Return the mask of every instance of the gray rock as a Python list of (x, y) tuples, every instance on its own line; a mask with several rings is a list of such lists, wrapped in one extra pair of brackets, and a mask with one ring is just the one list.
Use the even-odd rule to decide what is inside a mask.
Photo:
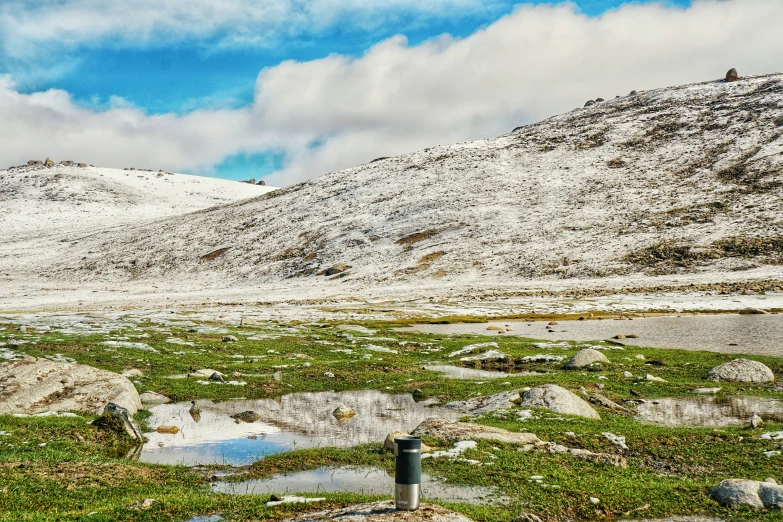
[(763, 419), (759, 415), (754, 413), (752, 417), (751, 416), (750, 424), (753, 429), (757, 428), (763, 424)]
[(424, 435), (448, 442), (456, 442), (468, 440), (487, 440), (513, 444), (538, 444), (542, 442), (535, 434), (529, 433), (512, 432), (504, 429), (463, 422), (455, 422), (441, 419), (429, 418), (422, 422), (411, 434), (417, 436)]
[(252, 423), (257, 421), (261, 418), (259, 414), (253, 411), (250, 410), (231, 415), (229, 416), (239, 422)]
[(0, 363), (0, 414), (26, 413), (31, 414), (53, 411), (79, 411), (98, 415), (102, 414), (107, 404), (111, 402), (128, 410), (131, 416), (142, 407), (139, 395), (134, 386), (128, 379), (118, 374), (84, 365), (50, 361), (42, 359), (26, 358)]
[(225, 382), (225, 380), (221, 374), (217, 372), (213, 372), (208, 378), (208, 380), (218, 382)]
[(567, 369), (576, 369), (585, 367), (595, 363), (608, 363), (610, 362), (602, 352), (590, 348), (581, 350), (565, 363), (564, 368)]
[(545, 384), (533, 388), (521, 396), (520, 406), (545, 408), (555, 412), (560, 413), (580, 416), (593, 419), (600, 419), (599, 415), (587, 402), (568, 390), (559, 386), (552, 384)]
[(339, 420), (346, 420), (356, 415), (356, 412), (351, 408), (344, 405), (339, 405), (332, 413), (332, 415)]
[(743, 505), (759, 509), (783, 509), (783, 486), (767, 482), (742, 479), (729, 479), (722, 481), (710, 490), (710, 497), (721, 505), (734, 508)]
[(325, 275), (328, 276), (339, 274), (346, 271), (351, 268), (348, 264), (340, 263), (329, 268), (325, 271)]
[(227, 336), (222, 337), (222, 342), (236, 342), (238, 341), (237, 337), (229, 335)]
[(735, 359), (718, 366), (714, 368), (706, 375), (705, 379), (713, 381), (742, 382), (762, 383), (774, 381), (774, 374), (770, 368), (759, 362), (746, 359)]
[(283, 520), (282, 522), (313, 522), (327, 520), (338, 520), (342, 522), (465, 522), (472, 522), (469, 518), (436, 505), (421, 504), (417, 511), (396, 511), (393, 499), (377, 502), (353, 505), (347, 507), (300, 514)]
[(455, 401), (445, 404), (445, 407), (466, 413), (477, 415), (513, 407), (520, 397), (519, 391), (509, 391), (493, 395), (473, 398), (462, 401)]
[(148, 405), (165, 404), (171, 402), (171, 399), (164, 395), (159, 393), (150, 391), (147, 391), (140, 394), (140, 399), (143, 404)]

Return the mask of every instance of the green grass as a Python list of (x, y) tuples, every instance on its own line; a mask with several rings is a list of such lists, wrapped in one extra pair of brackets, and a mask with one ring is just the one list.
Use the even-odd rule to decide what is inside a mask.
[[(552, 382), (575, 391), (581, 387), (601, 393), (619, 403), (642, 396), (652, 398), (691, 396), (695, 386), (713, 385), (702, 380), (708, 370), (732, 357), (715, 353), (633, 347), (605, 352), (612, 362), (608, 367), (566, 372), (558, 364), (522, 363), (519, 358), (540, 353), (573, 356), (581, 343), (571, 343), (569, 349), (535, 348), (531, 339), (499, 336), (440, 336), (391, 329), (401, 324), (361, 323), (378, 329), (375, 335), (342, 330), (333, 325), (264, 325), (226, 328), (226, 333), (198, 333), (198, 328), (220, 325), (161, 325), (144, 322), (137, 327), (123, 326), (109, 334), (75, 335), (29, 329), (25, 334), (12, 325), (0, 326), (0, 341), (29, 340), (12, 350), (38, 357), (64, 356), (85, 364), (117, 372), (137, 367), (145, 376), (136, 380), (138, 391), (156, 391), (177, 400), (275, 397), (287, 393), (308, 391), (374, 389), (390, 393), (408, 393), (418, 389), (442, 403)], [(580, 520), (654, 517), (677, 514), (698, 514), (764, 520), (778, 520), (781, 514), (723, 509), (707, 497), (708, 489), (724, 478), (782, 479), (783, 459), (761, 454), (783, 444), (758, 439), (761, 433), (783, 429), (783, 425), (767, 424), (763, 431), (740, 427), (718, 429), (661, 427), (643, 424), (627, 416), (600, 409), (600, 422), (538, 411), (535, 418), (520, 422), (514, 413), (482, 416), (477, 422), (516, 431), (529, 431), (548, 441), (599, 452), (620, 452), (601, 433), (610, 432), (626, 437), (629, 449), (623, 452), (629, 464), (626, 469), (582, 461), (567, 455), (520, 451), (514, 446), (484, 441), (464, 456), (482, 462), (482, 466), (443, 459), (424, 460), (424, 470), (459, 485), (495, 486), (508, 503), (500, 506), (443, 504), (477, 520), (509, 521), (524, 511), (552, 520)], [(220, 513), (228, 520), (264, 520), (305, 507), (266, 508), (267, 495), (233, 496), (211, 492), (208, 470), (145, 464), (119, 458), (129, 441), (88, 424), (89, 417), (16, 418), (0, 415), (0, 461), (0, 520), (186, 520), (194, 515)], [(382, 451), (380, 442), (347, 449), (317, 448), (270, 456), (241, 470), (243, 479), (332, 465), (367, 465), (392, 470), (394, 457)], [(538, 376), (512, 376), (479, 384), (471, 380), (446, 379), (438, 373), (422, 369), (424, 363), (454, 362), (447, 354), (466, 345), (493, 340), (500, 351), (510, 356), (506, 361), (483, 361), (480, 368), (549, 372)], [(238, 371), (245, 386), (206, 386), (193, 379), (172, 379), (168, 376), (208, 367), (229, 375)], [(721, 383), (721, 396), (782, 396), (774, 386)], [(148, 344), (159, 352), (105, 346), (100, 342), (119, 337)], [(375, 499), (346, 493), (325, 495), (329, 506)], [(648, 373), (667, 379), (668, 383), (651, 383), (623, 377), (624, 370), (643, 377)], [(783, 372), (782, 358), (751, 356), (771, 367), (779, 377)], [(366, 351), (366, 343), (397, 350), (396, 354)], [(133, 509), (133, 504), (147, 498), (158, 499), (149, 509)], [(189, 347), (166, 342), (172, 336), (196, 344)], [(663, 367), (646, 365), (637, 355), (664, 363)], [(553, 488), (528, 480), (538, 474)], [(239, 342), (222, 343), (223, 335), (236, 335)], [(279, 368), (284, 374), (281, 382), (271, 376)], [(140, 411), (136, 418), (143, 423), (149, 413)], [(432, 446), (448, 447), (441, 441), (429, 439)]]

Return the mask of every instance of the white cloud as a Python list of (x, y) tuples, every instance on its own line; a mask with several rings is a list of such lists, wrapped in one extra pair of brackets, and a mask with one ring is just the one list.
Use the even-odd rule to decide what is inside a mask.
[(350, 0), (104, 0), (4, 0), (0, 5), (0, 42), (9, 56), (23, 56), (40, 51), (42, 46), (52, 45), (68, 47), (102, 40), (114, 45), (154, 45), (194, 39), (217, 41), (222, 45), (247, 44), (269, 45), (279, 43), (281, 39), (301, 35), (316, 35), (336, 27), (347, 33), (373, 31), (393, 23), (411, 27), (437, 20), (468, 19), (472, 17), (486, 18), (508, 8), (509, 0), (386, 0), (382, 1)]
[(104, 166), (163, 168), (174, 170), (205, 168), (236, 152), (285, 151), (288, 159), (285, 170), (272, 176), (270, 183), (282, 185), (373, 159), (438, 144), (494, 136), (517, 126), (582, 105), (587, 99), (626, 94), (631, 90), (717, 79), (733, 66), (742, 74), (760, 74), (780, 71), (778, 58), (783, 52), (779, 23), (783, 18), (783, 3), (778, 0), (703, 0), (684, 10), (655, 5), (629, 5), (595, 19), (579, 14), (572, 5), (525, 7), (461, 41), (445, 38), (410, 48), (401, 36), (384, 41), (356, 60), (337, 55), (311, 62), (286, 62), (260, 72), (253, 104), (241, 109), (197, 111), (184, 115), (149, 116), (120, 104), (102, 113), (78, 107), (61, 91), (21, 95), (6, 81), (0, 81), (0, 121), (12, 123), (0, 126), (0, 164), (13, 164), (48, 155), (56, 159), (74, 159)]

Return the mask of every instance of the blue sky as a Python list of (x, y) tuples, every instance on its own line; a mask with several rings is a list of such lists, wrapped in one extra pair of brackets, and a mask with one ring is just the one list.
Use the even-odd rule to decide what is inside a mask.
[[(0, 7), (0, 75), (11, 81), (13, 93), (30, 96), (54, 89), (66, 93), (71, 104), (98, 116), (112, 114), (111, 109), (134, 109), (134, 127), (157, 124), (169, 117), (183, 117), (202, 111), (216, 111), (223, 118), (247, 122), (247, 111), (266, 117), (278, 104), (270, 101), (259, 111), (256, 106), (261, 104), (259, 73), (269, 71), (269, 79), (290, 70), (285, 61), (325, 65), (334, 56), (359, 64), (367, 52), (376, 53), (377, 45), (399, 34), (408, 40), (397, 50), (436, 48), (445, 33), (458, 40), (480, 41), (482, 32), (498, 31), (508, 17), (525, 24), (524, 5), (555, 3), (496, 0), (433, 0), (429, 3), (406, 0), (373, 3), (369, 8), (354, 0), (274, 0), (268, 11), (258, 13), (250, 0), (168, 1), (163, 9), (150, 0), (129, 0), (124, 4), (138, 9), (123, 12), (108, 0), (95, 0), (118, 12), (90, 11), (88, 0), (5, 0)], [(306, 137), (298, 130), (284, 143), (274, 143), (275, 127), (263, 128), (266, 144), (236, 139), (237, 145), (190, 163), (181, 160), (181, 170), (236, 179), (268, 175), (284, 169), (286, 165), (340, 133), (327, 127)], [(576, 7), (534, 12), (556, 32), (558, 22), (552, 22), (555, 13), (574, 25), (584, 14), (597, 20), (632, 4), (656, 4), (662, 9), (651, 11), (665, 22), (691, 6), (691, 0), (644, 1), (602, 0), (575, 0)], [(522, 107), (513, 109), (521, 117), (534, 117), (535, 110)], [(477, 127), (453, 136), (474, 138), (479, 131)], [(220, 5), (234, 5), (236, 13), (220, 11)], [(39, 32), (42, 26), (54, 26), (50, 32)], [(391, 153), (406, 149), (402, 141)], [(748, 0), (770, 6), (769, 0)], [(573, 47), (581, 46), (575, 33)], [(409, 146), (425, 144), (420, 139)], [(178, 168), (176, 160), (168, 168)], [(259, 121), (247, 124), (257, 128)]]

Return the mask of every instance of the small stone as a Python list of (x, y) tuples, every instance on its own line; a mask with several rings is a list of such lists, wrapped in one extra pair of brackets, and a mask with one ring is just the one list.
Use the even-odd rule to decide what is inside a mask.
[(632, 378), (633, 376), (633, 374), (632, 373), (628, 371), (624, 371), (623, 374), (624, 377), (628, 378)]
[(732, 68), (726, 73), (725, 82), (729, 83), (730, 82), (734, 82), (739, 80), (739, 77), (736, 68)]
[(626, 339), (626, 335), (621, 334), (617, 334), (617, 335), (612, 338), (614, 339)]
[(250, 410), (235, 414), (229, 416), (237, 422), (253, 423), (257, 421), (261, 418), (259, 414), (253, 411)]
[(662, 378), (655, 376), (652, 375), (648, 373), (646, 376), (646, 380), (654, 382), (661, 382), (666, 383), (667, 381)]
[(165, 404), (171, 402), (170, 398), (162, 394), (150, 391), (140, 394), (140, 399), (142, 403), (146, 405)]
[(209, 377), (208, 380), (218, 382), (225, 382), (224, 377), (223, 379), (222, 375), (217, 372), (213, 372)]
[(488, 326), (487, 329), (489, 331), (493, 331), (504, 332), (504, 329), (500, 327), (494, 326)]
[(595, 105), (595, 102), (593, 100), (589, 100), (585, 103), (584, 107), (587, 107)]
[(327, 269), (324, 273), (324, 275), (329, 276), (336, 275), (344, 272), (352, 268), (348, 265), (343, 263), (339, 263)]
[(222, 337), (222, 342), (236, 342), (238, 341), (237, 337), (229, 335), (230, 336), (226, 336)]
[(176, 426), (161, 425), (163, 426), (157, 426), (156, 431), (157, 433), (166, 434), (176, 434), (179, 432), (179, 428)]
[(760, 427), (763, 423), (763, 419), (759, 415), (754, 413), (752, 417), (751, 416), (750, 424), (753, 429)]
[(339, 420), (345, 420), (349, 419), (357, 414), (353, 409), (344, 405), (341, 405), (335, 409), (332, 413), (333, 416)]
[(333, 378), (336, 376), (331, 372), (325, 372), (324, 375), (325, 377), (329, 378)]
[(547, 324), (551, 326), (553, 325), (557, 325), (560, 324), (556, 321), (552, 321)]
[(143, 377), (143, 374), (140, 370), (136, 369), (129, 369), (131, 370), (127, 370), (121, 374), (123, 377), (130, 378), (138, 378)]
[(596, 504), (600, 503), (600, 499), (599, 499), (595, 497), (590, 497), (590, 502), (594, 504)]

